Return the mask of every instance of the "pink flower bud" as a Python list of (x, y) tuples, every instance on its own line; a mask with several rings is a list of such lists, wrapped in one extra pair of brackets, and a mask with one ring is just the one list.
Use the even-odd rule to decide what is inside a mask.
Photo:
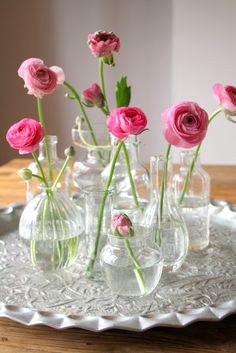
[(120, 40), (113, 32), (99, 31), (93, 34), (89, 34), (88, 37), (88, 44), (90, 48), (93, 55), (97, 57), (106, 57), (112, 55), (113, 51), (118, 52), (120, 48)]
[(113, 234), (117, 236), (124, 237), (133, 236), (134, 234), (132, 223), (128, 216), (125, 214), (117, 214), (119, 215), (115, 215), (112, 219), (111, 227)]
[(84, 104), (89, 107), (93, 107), (94, 105), (100, 108), (104, 107), (105, 100), (101, 90), (100, 86), (95, 83), (93, 83), (90, 87), (82, 92), (82, 99)]

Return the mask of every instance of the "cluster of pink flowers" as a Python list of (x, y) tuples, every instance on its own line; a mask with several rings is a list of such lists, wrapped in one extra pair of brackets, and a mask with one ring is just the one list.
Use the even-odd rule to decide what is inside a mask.
[[(168, 143), (177, 147), (189, 148), (193, 147), (202, 142), (206, 135), (208, 127), (209, 118), (207, 112), (194, 102), (185, 101), (176, 104), (164, 110), (161, 115), (165, 137)], [(31, 58), (24, 61), (18, 69), (18, 74), (23, 80), (28, 92), (38, 98), (42, 98), (46, 94), (54, 93), (58, 86), (63, 84), (65, 80), (65, 75), (63, 69), (57, 66), (47, 67), (41, 59), (37, 58)], [(107, 127), (110, 133), (120, 140), (124, 139), (131, 134), (139, 134), (146, 129), (147, 122), (147, 118), (144, 112), (140, 108), (134, 107), (120, 107), (112, 110), (108, 115), (106, 121)], [(42, 126), (35, 120), (29, 118), (25, 118), (12, 126), (7, 133), (6, 139), (12, 147), (19, 150), (19, 154), (29, 153), (34, 151), (38, 148), (38, 144), (44, 136), (45, 132)], [(113, 32), (100, 31), (88, 35), (88, 45), (93, 55), (100, 58), (104, 58), (106, 63), (107, 58), (112, 56), (114, 52), (118, 52), (120, 48), (120, 40)], [(227, 115), (236, 115), (236, 87), (217, 84), (213, 86), (213, 92), (218, 102)], [(94, 82), (90, 87), (83, 91), (82, 96), (83, 103), (89, 107), (96, 106), (103, 109), (105, 102), (105, 98), (99, 85)]]

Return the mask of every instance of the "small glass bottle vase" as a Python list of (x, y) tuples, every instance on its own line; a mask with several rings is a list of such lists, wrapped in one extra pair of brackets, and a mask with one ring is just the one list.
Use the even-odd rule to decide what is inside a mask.
[[(55, 180), (64, 163), (64, 160), (58, 157), (57, 150), (57, 146), (58, 140), (57, 136), (51, 135), (47, 135), (46, 140), (41, 141), (39, 145), (39, 156), (38, 158), (41, 164), (45, 174), (47, 180)], [(69, 166), (67, 166), (58, 186), (60, 187), (60, 192), (65, 192), (70, 198), (71, 194), (71, 170)], [(27, 182), (26, 201), (29, 202), (36, 194), (40, 192), (39, 183), (38, 179), (34, 178)], [(36, 163), (32, 162), (28, 167), (34, 174), (41, 174)], [(51, 168), (51, 175), (49, 175), (48, 160), (49, 157)], [(48, 147), (48, 153), (47, 155), (46, 148), (46, 142)]]
[(194, 151), (190, 150), (180, 152), (181, 163), (179, 170), (173, 174), (171, 183), (172, 185), (172, 190), (176, 204), (180, 207), (183, 216), (188, 229), (189, 237), (189, 250), (194, 251), (198, 251), (206, 248), (209, 244), (209, 213), (210, 191), (210, 178), (206, 171), (201, 167), (199, 154), (195, 163), (190, 180), (187, 186), (186, 191), (183, 198), (182, 194), (187, 176), (189, 170), (194, 156)]
[[(158, 244), (160, 244), (164, 261), (164, 271), (169, 272), (173, 272), (179, 269), (182, 265), (188, 253), (188, 243), (189, 245), (188, 232), (183, 217), (173, 201), (169, 182), (172, 171), (172, 161), (170, 157), (167, 162), (165, 157), (161, 156), (157, 157), (152, 155), (150, 162), (151, 180), (151, 199), (143, 218), (142, 222), (145, 226), (149, 225), (154, 227), (154, 241)], [(167, 173), (165, 182), (163, 182), (163, 173), (165, 169)]]
[(79, 147), (84, 151), (86, 151), (86, 154), (83, 159), (75, 161), (73, 169), (73, 181), (75, 186), (78, 190), (82, 190), (87, 187), (94, 187), (101, 188), (102, 184), (102, 179), (101, 174), (104, 169), (109, 162), (110, 158), (110, 154), (112, 146), (110, 144), (109, 134), (105, 125), (106, 124), (95, 124), (94, 129), (90, 131), (84, 123), (82, 123), (82, 118), (77, 118), (75, 127), (72, 130), (72, 139), (74, 144)]
[[(88, 187), (83, 191), (84, 195), (84, 201), (85, 223), (85, 235), (83, 247), (83, 255), (84, 263), (86, 267), (86, 272), (89, 278), (95, 280), (102, 280), (102, 275), (100, 263), (100, 254), (101, 250), (106, 243), (111, 223), (112, 197), (112, 192), (110, 191), (105, 192), (103, 189), (97, 189), (93, 187)], [(102, 209), (102, 203), (104, 199), (106, 193), (106, 201), (104, 205), (103, 212)]]
[(101, 264), (106, 282), (116, 296), (116, 304), (120, 313), (127, 315), (132, 315), (140, 313), (145, 313), (150, 307), (162, 273), (163, 265), (163, 259), (159, 248), (150, 246), (149, 242), (151, 235), (146, 233), (148, 228), (139, 226), (135, 230), (135, 236), (123, 238), (112, 235), (108, 235), (108, 243), (102, 250), (100, 257)]
[(19, 229), (20, 238), (27, 248), (32, 264), (36, 269), (45, 271), (58, 270), (72, 265), (77, 258), (80, 238), (83, 231), (83, 221), (76, 205), (67, 197), (65, 193), (49, 188), (43, 188), (40, 193), (35, 196), (26, 206), (20, 218)]
[[(123, 212), (128, 215), (133, 223), (138, 223), (143, 210), (145, 209), (148, 203), (150, 192), (149, 183), (150, 179), (148, 170), (142, 165), (139, 155), (140, 141), (140, 136), (135, 135), (131, 135), (125, 140), (125, 144), (129, 160), (131, 172), (137, 196), (139, 207), (135, 204), (131, 185), (127, 167), (127, 164), (123, 149), (121, 149), (115, 168), (112, 180), (113, 195), (113, 213), (115, 214)], [(108, 179), (111, 167), (111, 161), (102, 173), (104, 185), (107, 179)], [(113, 149), (112, 156), (117, 146), (117, 139), (112, 138)]]

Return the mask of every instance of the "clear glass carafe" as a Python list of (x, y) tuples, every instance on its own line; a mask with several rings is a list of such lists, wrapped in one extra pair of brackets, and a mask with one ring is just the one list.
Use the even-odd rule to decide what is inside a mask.
[[(52, 135), (48, 135), (47, 137), (51, 168), (52, 170), (52, 180), (55, 180), (64, 163), (64, 160), (58, 157), (57, 150), (57, 146), (58, 140), (57, 136)], [(61, 192), (65, 192), (70, 198), (71, 194), (71, 169), (68, 165), (60, 181), (58, 186)], [(45, 148), (45, 139), (39, 143), (39, 154), (38, 158), (41, 164), (45, 174), (48, 181), (49, 179), (49, 173), (47, 156)], [(29, 181), (27, 181), (26, 200), (28, 203), (40, 190), (39, 186), (40, 182), (37, 178), (33, 178)], [(33, 162), (27, 167), (35, 174), (40, 175), (37, 164)]]
[(206, 248), (209, 244), (209, 237), (210, 233), (209, 228), (209, 214), (210, 192), (210, 178), (206, 171), (202, 168), (199, 154), (193, 168), (191, 177), (186, 189), (183, 200), (181, 200), (181, 195), (194, 155), (194, 150), (187, 150), (185, 151), (181, 151), (180, 156), (180, 168), (173, 174), (171, 182), (172, 190), (175, 202), (180, 208), (188, 229), (189, 237), (189, 250), (196, 251)]
[(102, 276), (101, 271), (99, 256), (102, 248), (105, 244), (107, 239), (107, 234), (109, 234), (111, 222), (112, 198), (112, 192), (108, 191), (105, 205), (103, 215), (101, 221), (101, 230), (98, 238), (98, 230), (100, 218), (102, 201), (105, 193), (104, 189), (99, 189), (92, 187), (88, 187), (83, 191), (84, 195), (84, 201), (85, 223), (85, 233), (84, 244), (83, 248), (84, 262), (87, 273), (90, 278), (100, 280)]
[(74, 263), (78, 256), (79, 242), (84, 230), (82, 217), (77, 207), (65, 193), (49, 188), (43, 188), (40, 193), (35, 196), (26, 206), (20, 218), (19, 229), (20, 238), (27, 247), (33, 266), (40, 270), (46, 271), (57, 270), (68, 267)]
[[(150, 162), (151, 180), (151, 199), (143, 217), (142, 224), (148, 226), (154, 226), (155, 230), (154, 237), (155, 242), (160, 244), (164, 261), (164, 270), (170, 272), (178, 270), (183, 263), (187, 255), (189, 242), (187, 229), (183, 218), (179, 210), (176, 206), (173, 200), (170, 188), (170, 176), (172, 172), (172, 162), (170, 157), (167, 162), (165, 157), (161, 156), (157, 157), (152, 155)], [(163, 172), (168, 164), (165, 183), (163, 183)], [(162, 194), (162, 187), (164, 191)]]
[(103, 183), (101, 175), (102, 172), (110, 160), (110, 154), (112, 147), (110, 143), (110, 138), (105, 124), (95, 124), (93, 130), (88, 129), (82, 118), (76, 118), (76, 126), (72, 130), (72, 139), (74, 144), (82, 149), (86, 154), (83, 159), (75, 161), (73, 169), (73, 182), (77, 189), (82, 190), (87, 187), (94, 187), (101, 188)]
[(150, 245), (151, 234), (147, 233), (149, 228), (139, 226), (135, 228), (135, 235), (132, 237), (119, 237), (112, 235), (108, 235), (108, 243), (102, 250), (100, 257), (102, 267), (106, 282), (113, 292), (117, 297), (116, 301), (118, 309), (121, 313), (130, 315), (147, 310), (152, 302), (154, 294), (161, 276), (163, 265), (163, 261), (161, 253), (158, 247)]
[[(140, 210), (144, 210), (148, 204), (150, 192), (150, 183), (149, 172), (141, 163), (139, 154), (140, 142), (140, 136), (134, 135), (130, 135), (125, 141), (125, 145), (128, 153), (131, 172), (135, 187), (140, 208), (138, 210), (134, 200), (131, 185), (127, 169), (126, 159), (122, 148), (121, 150), (116, 164), (112, 181), (113, 195), (113, 214), (126, 213), (134, 223), (138, 223), (141, 215)], [(111, 161), (104, 170), (102, 174), (103, 177), (104, 185), (110, 173)], [(117, 146), (118, 139), (112, 138), (113, 149), (112, 156)]]

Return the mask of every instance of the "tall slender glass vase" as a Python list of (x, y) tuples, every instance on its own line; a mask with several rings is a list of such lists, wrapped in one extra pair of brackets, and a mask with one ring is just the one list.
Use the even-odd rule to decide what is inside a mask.
[[(170, 177), (172, 170), (172, 162), (170, 157), (167, 162), (165, 157), (161, 156), (157, 157), (152, 156), (150, 165), (151, 175), (151, 185), (152, 189), (150, 202), (147, 208), (142, 221), (143, 225), (148, 226), (154, 225), (154, 241), (159, 244), (160, 244), (164, 261), (164, 271), (171, 272), (178, 270), (182, 265), (188, 252), (188, 246), (189, 242), (187, 229), (183, 218), (182, 217), (180, 212), (173, 201), (170, 186)], [(163, 176), (164, 170), (167, 170), (166, 178), (163, 182)], [(166, 168), (168, 163), (168, 170)]]
[[(112, 199), (112, 192), (92, 187), (89, 187), (84, 190), (84, 200), (85, 222), (85, 228), (84, 255), (84, 263), (86, 267), (87, 273), (90, 278), (96, 280), (101, 280), (102, 276), (99, 257), (101, 250), (105, 244), (107, 239), (107, 236), (110, 232), (111, 221)], [(102, 219), (100, 219), (101, 206), (105, 191), (107, 192), (107, 196), (104, 210)], [(100, 232), (98, 232), (99, 226), (100, 228)], [(101, 224), (98, 223), (101, 221)]]
[(209, 244), (209, 238), (210, 234), (209, 227), (209, 214), (210, 192), (210, 178), (206, 171), (202, 167), (200, 161), (200, 156), (197, 157), (189, 183), (188, 183), (184, 197), (181, 197), (185, 183), (194, 155), (194, 151), (190, 150), (181, 151), (180, 156), (180, 161), (181, 161), (179, 170), (174, 173), (171, 180), (172, 190), (176, 204), (180, 208), (188, 229), (189, 237), (189, 250), (198, 251), (206, 248)]
[[(125, 144), (129, 160), (131, 173), (134, 183), (138, 201), (140, 208), (135, 204), (127, 168), (127, 163), (123, 149), (121, 151), (116, 164), (112, 181), (113, 195), (113, 214), (126, 213), (134, 223), (139, 223), (140, 218), (149, 201), (150, 189), (150, 179), (148, 170), (143, 165), (140, 160), (140, 137), (136, 135), (131, 135), (125, 140)], [(109, 175), (111, 166), (111, 161), (104, 170), (102, 174), (104, 182), (105, 183)], [(112, 138), (113, 150), (110, 156), (112, 156), (116, 148), (117, 143), (117, 139)]]
[(80, 158), (79, 160), (75, 161), (73, 171), (73, 180), (74, 184), (78, 190), (82, 190), (88, 187), (94, 187), (101, 188), (103, 184), (102, 173), (104, 169), (110, 161), (110, 154), (112, 147), (110, 143), (109, 135), (106, 128), (105, 124), (94, 125), (94, 130), (89, 130), (81, 120), (83, 120), (79, 118), (75, 121), (77, 122), (76, 126), (72, 130), (72, 139), (74, 144), (82, 149), (85, 154), (83, 159)]

